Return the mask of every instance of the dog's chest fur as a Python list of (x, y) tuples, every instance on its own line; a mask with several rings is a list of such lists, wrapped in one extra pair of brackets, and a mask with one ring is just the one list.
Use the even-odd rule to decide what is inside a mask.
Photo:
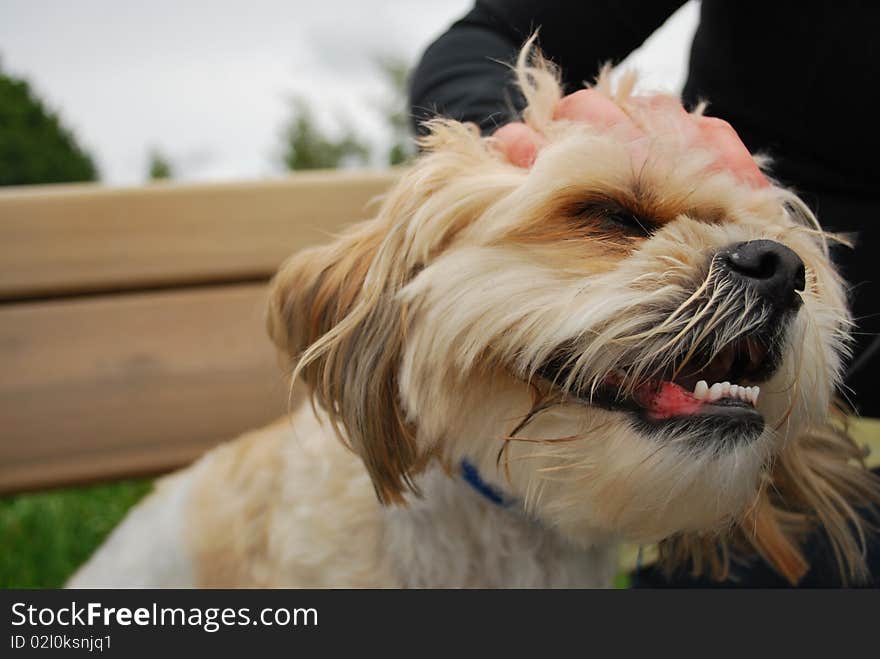
[(390, 507), (385, 510), (387, 548), (392, 558), (392, 568), (401, 585), (409, 587), (518, 587), (522, 588), (605, 587), (610, 585), (616, 570), (616, 553), (612, 547), (604, 546), (585, 549), (575, 547), (525, 514), (516, 504), (504, 508), (488, 500), (459, 478), (451, 478), (436, 467), (424, 474), (418, 482), (423, 498), (411, 498), (408, 507)]
[(291, 421), (285, 420), (217, 448), (187, 470), (159, 482), (157, 489), (128, 516), (98, 553), (74, 576), (71, 586), (434, 587), (602, 587), (611, 585), (617, 563), (613, 547), (575, 548), (513, 506), (504, 508), (487, 500), (459, 477), (451, 477), (438, 468), (428, 469), (418, 480), (423, 498), (411, 498), (408, 506), (380, 506), (361, 461), (341, 445), (328, 426), (315, 417), (308, 405), (302, 405)]

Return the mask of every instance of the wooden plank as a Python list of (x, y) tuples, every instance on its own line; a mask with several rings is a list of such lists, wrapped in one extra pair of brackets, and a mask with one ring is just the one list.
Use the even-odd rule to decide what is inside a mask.
[(193, 459), (210, 446), (283, 415), (287, 407), (288, 388), (262, 321), (266, 286), (253, 284), (157, 293), (147, 293), (4, 305), (0, 312), (0, 493), (170, 470)]
[(306, 172), (278, 180), (243, 184), (201, 185), (158, 184), (136, 189), (116, 189), (90, 185), (43, 186), (10, 188), (0, 192), (0, 300), (42, 297), (87, 292), (128, 290), (213, 282), (228, 282), (269, 277), (289, 254), (305, 246), (321, 241), (347, 224), (366, 216), (365, 205), (386, 190), (399, 174), (395, 171), (367, 172)]

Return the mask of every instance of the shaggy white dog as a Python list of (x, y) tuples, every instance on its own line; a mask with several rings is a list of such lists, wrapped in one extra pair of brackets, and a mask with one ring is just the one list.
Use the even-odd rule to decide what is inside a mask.
[(71, 581), (71, 586), (525, 586), (610, 586), (619, 542), (660, 543), (663, 561), (691, 561), (697, 569), (723, 576), (731, 552), (757, 551), (794, 583), (808, 568), (798, 545), (812, 528), (825, 526), (845, 579), (858, 580), (863, 570), (856, 505), (877, 500), (877, 487), (861, 463), (861, 454), (830, 416), (849, 324), (843, 286), (828, 260), (826, 237), (798, 197), (778, 186), (750, 187), (711, 165), (713, 156), (670, 131), (662, 104), (635, 103), (629, 79), (612, 92), (606, 76), (597, 85), (650, 136), (641, 165), (634, 168), (629, 145), (618, 132), (552, 118), (561, 90), (548, 64), (522, 56), (517, 70), (529, 106), (524, 119), (548, 141), (528, 170), (511, 165), (473, 127), (446, 120), (433, 121), (423, 154), (388, 195), (375, 218), (357, 225), (335, 242), (297, 254), (281, 268), (272, 285), (268, 331), (314, 399), (297, 406), (291, 418), (221, 446), (187, 469), (163, 479)]

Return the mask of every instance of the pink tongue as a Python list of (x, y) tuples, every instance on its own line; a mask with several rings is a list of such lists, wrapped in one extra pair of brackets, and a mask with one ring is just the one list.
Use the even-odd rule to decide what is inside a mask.
[(662, 381), (658, 384), (654, 383), (642, 386), (635, 393), (635, 397), (638, 403), (645, 408), (654, 419), (665, 419), (678, 416), (686, 416), (694, 414), (699, 410), (703, 403), (689, 392), (671, 381)]

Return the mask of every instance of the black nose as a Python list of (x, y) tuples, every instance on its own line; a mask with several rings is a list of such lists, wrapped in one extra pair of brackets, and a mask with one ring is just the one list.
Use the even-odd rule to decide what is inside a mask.
[(779, 307), (796, 307), (800, 302), (800, 298), (795, 292), (805, 290), (805, 267), (800, 257), (792, 250), (777, 242), (769, 240), (755, 240), (730, 245), (719, 253), (721, 265), (732, 275), (739, 278), (768, 301)]

